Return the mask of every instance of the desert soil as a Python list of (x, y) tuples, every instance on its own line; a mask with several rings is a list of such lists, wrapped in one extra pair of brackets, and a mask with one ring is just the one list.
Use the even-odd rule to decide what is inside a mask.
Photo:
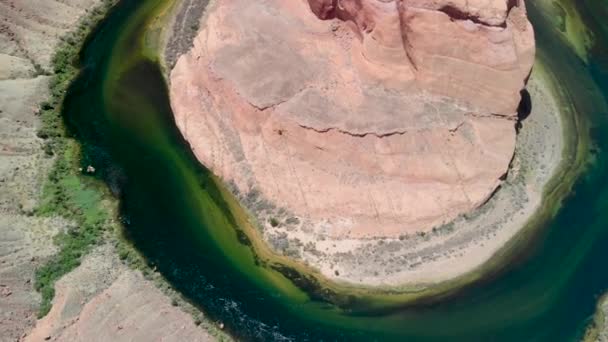
[(61, 218), (41, 218), (33, 215), (44, 182), (53, 160), (44, 156), (41, 140), (35, 135), (40, 123), (36, 113), (39, 104), (47, 98), (51, 56), (60, 39), (101, 0), (0, 0), (0, 341), (14, 341), (24, 339), (28, 341), (56, 340), (61, 341), (123, 341), (140, 340), (205, 341), (213, 339), (200, 327), (195, 325), (192, 317), (177, 306), (150, 281), (145, 279), (140, 272), (129, 269), (120, 263), (113, 248), (107, 243), (99, 247), (86, 257), (81, 266), (60, 280), (56, 286), (56, 295), (50, 315), (36, 322), (40, 296), (33, 288), (34, 270), (56, 251), (53, 240), (55, 234), (68, 228), (71, 223)]

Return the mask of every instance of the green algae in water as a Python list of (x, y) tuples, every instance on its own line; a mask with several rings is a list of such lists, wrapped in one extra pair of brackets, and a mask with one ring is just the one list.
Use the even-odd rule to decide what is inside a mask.
[[(326, 301), (314, 300), (275, 270), (259, 262), (234, 228), (234, 221), (211, 174), (199, 165), (175, 126), (169, 104), (166, 85), (155, 57), (143, 44), (147, 25), (168, 4), (166, 0), (123, 0), (87, 43), (81, 55), (82, 73), (71, 87), (65, 102), (64, 116), (69, 129), (82, 143), (85, 156), (120, 199), (121, 215), (126, 234), (153, 265), (187, 298), (206, 312), (211, 319), (223, 322), (236, 337), (248, 340), (277, 340), (289, 338), (300, 340), (387, 340), (430, 341), (434, 340), (569, 341), (580, 337), (594, 309), (596, 296), (606, 289), (608, 278), (604, 263), (608, 258), (608, 186), (605, 175), (608, 171), (608, 139), (600, 134), (608, 123), (604, 96), (608, 86), (605, 78), (606, 66), (598, 62), (602, 57), (590, 51), (588, 67), (554, 35), (552, 26), (534, 14), (537, 8), (530, 6), (531, 18), (535, 21), (540, 49), (571, 99), (576, 110), (593, 124), (595, 161), (577, 183), (572, 194), (565, 200), (559, 214), (544, 228), (524, 260), (489, 279), (469, 287), (441, 301), (387, 310), (350, 312), (347, 301), (339, 308)], [(597, 93), (598, 84), (604, 93)]]

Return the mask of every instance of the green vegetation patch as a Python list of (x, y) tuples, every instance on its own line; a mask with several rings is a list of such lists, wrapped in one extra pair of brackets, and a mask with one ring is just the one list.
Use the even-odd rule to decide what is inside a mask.
[(54, 241), (59, 251), (44, 265), (37, 269), (35, 275), (35, 289), (41, 293), (42, 301), (38, 315), (44, 317), (50, 310), (55, 292), (54, 285), (58, 279), (80, 265), (81, 258), (89, 252), (100, 240), (111, 218), (102, 201), (102, 190), (82, 176), (78, 163), (80, 158), (78, 142), (68, 137), (61, 113), (62, 105), (66, 91), (79, 72), (79, 52), (88, 35), (116, 2), (116, 0), (104, 0), (100, 6), (93, 10), (81, 21), (76, 30), (62, 39), (52, 61), (52, 77), (49, 84), (51, 97), (40, 105), (39, 113), (42, 124), (36, 135), (45, 140), (43, 149), (48, 157), (55, 156), (55, 161), (43, 189), (43, 194), (36, 214), (42, 216), (61, 216), (72, 222), (71, 226), (56, 236)]

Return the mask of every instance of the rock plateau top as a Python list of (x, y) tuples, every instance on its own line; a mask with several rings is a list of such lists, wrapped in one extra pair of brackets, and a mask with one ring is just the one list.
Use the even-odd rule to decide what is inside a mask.
[(301, 231), (344, 237), (396, 236), (407, 232), (427, 231), (483, 204), (500, 184), (509, 167), (515, 149), (517, 110), (535, 55), (534, 35), (522, 0), (217, 0), (209, 11), (191, 50), (179, 58), (171, 73), (170, 98), (178, 126), (191, 145), (198, 159), (226, 182), (234, 183), (240, 193), (255, 193), (299, 219)]

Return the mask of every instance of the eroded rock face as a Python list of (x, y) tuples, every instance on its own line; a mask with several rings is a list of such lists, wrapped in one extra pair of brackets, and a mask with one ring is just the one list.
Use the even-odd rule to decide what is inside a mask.
[(219, 0), (209, 13), (191, 51), (179, 59), (171, 74), (171, 100), (177, 123), (199, 160), (227, 182), (234, 182), (241, 192), (259, 191), (263, 197), (310, 223), (304, 229), (339, 236), (392, 236), (408, 232), (428, 230), (482, 204), (500, 183), (500, 179), (506, 172), (514, 151), (516, 110), (534, 59), (534, 38), (522, 1), (492, 0), (326, 0)]

